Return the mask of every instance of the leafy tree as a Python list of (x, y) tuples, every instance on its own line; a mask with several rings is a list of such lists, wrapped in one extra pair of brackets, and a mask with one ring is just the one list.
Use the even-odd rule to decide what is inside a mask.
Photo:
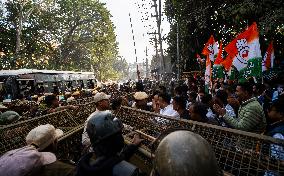
[[(2, 3), (0, 7), (0, 13), (5, 14), (0, 17), (0, 35), (1, 69), (8, 69), (29, 68), (46, 69), (68, 70), (81, 71), (93, 71), (97, 75), (99, 79), (116, 78), (120, 75), (120, 71), (114, 70), (113, 63), (117, 61), (118, 57), (118, 52), (116, 38), (114, 31), (114, 26), (110, 19), (110, 14), (105, 5), (97, 0), (71, 0), (49, 1), (17, 0)], [(18, 24), (23, 24), (19, 33)]]
[(282, 58), (284, 52), (283, 48), (284, 38), (284, 8), (281, 1), (273, 0), (266, 0), (262, 1), (252, 0), (242, 0), (238, 1), (224, 0), (206, 0), (166, 0), (166, 6), (165, 10), (168, 19), (171, 24), (171, 30), (167, 38), (167, 41), (169, 45), (168, 54), (171, 58), (173, 63), (176, 62), (176, 41), (177, 23), (179, 28), (181, 65), (186, 64), (187, 66), (185, 70), (193, 70), (198, 69), (198, 65), (196, 62), (195, 54), (201, 52), (210, 35), (213, 34), (216, 40), (222, 40), (224, 45), (228, 44), (237, 34), (243, 30), (254, 21), (258, 23), (261, 37), (260, 40), (262, 51), (265, 51), (269, 41), (275, 39), (275, 44), (276, 58)]

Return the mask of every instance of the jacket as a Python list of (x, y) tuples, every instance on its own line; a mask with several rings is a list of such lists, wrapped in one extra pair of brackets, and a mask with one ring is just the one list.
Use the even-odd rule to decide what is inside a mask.
[(56, 160), (56, 161), (50, 164), (46, 165), (44, 165), (36, 175), (45, 176), (74, 176), (75, 174), (75, 166)]
[(231, 117), (227, 112), (223, 117), (223, 118), (226, 122), (227, 123), (234, 128), (245, 131), (259, 133), (263, 132), (266, 126), (266, 120), (262, 106), (259, 103), (255, 97), (254, 97), (242, 103), (238, 111), (238, 118), (235, 118)]
[(280, 121), (275, 123), (274, 123), (268, 126), (265, 134), (272, 137), (275, 135), (273, 134), (279, 133), (283, 135), (284, 137), (284, 121)]
[(112, 176), (113, 174), (113, 170), (114, 166), (121, 162), (121, 161), (130, 159), (130, 158), (134, 153), (137, 149), (138, 147), (134, 145), (127, 145), (123, 151), (119, 154), (112, 156), (103, 156), (96, 158), (94, 157), (94, 153), (89, 153), (85, 155), (79, 160), (76, 171), (76, 176), (92, 176), (96, 175), (101, 176)]

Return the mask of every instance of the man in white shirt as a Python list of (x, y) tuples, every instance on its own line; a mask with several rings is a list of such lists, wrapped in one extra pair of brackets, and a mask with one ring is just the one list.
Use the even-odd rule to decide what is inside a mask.
[(91, 150), (92, 152), (90, 139), (86, 131), (86, 127), (88, 122), (91, 118), (95, 116), (95, 114), (96, 114), (101, 111), (106, 111), (110, 108), (110, 104), (109, 99), (111, 96), (106, 94), (102, 92), (98, 93), (94, 96), (94, 101), (96, 105), (96, 111), (91, 114), (87, 119), (84, 124), (84, 130), (82, 136), (83, 153), (89, 151), (87, 150)]
[(163, 115), (169, 116), (177, 118), (179, 118), (179, 116), (178, 112), (177, 112), (173, 109), (173, 105), (171, 103), (170, 105), (171, 97), (167, 94), (161, 94), (160, 93), (159, 98), (160, 114)]

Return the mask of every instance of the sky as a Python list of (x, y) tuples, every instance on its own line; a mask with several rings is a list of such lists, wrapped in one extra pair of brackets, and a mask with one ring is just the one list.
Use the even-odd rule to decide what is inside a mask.
[[(154, 46), (150, 44), (149, 39), (151, 36), (146, 33), (153, 32), (157, 29), (154, 17), (151, 18), (151, 13), (154, 15), (155, 13), (155, 9), (151, 7), (152, 0), (100, 0), (100, 2), (106, 3), (106, 7), (110, 12), (112, 16), (111, 19), (114, 24), (115, 28), (115, 32), (117, 37), (117, 41), (119, 44), (119, 54), (125, 58), (128, 63), (135, 63), (135, 55), (132, 37), (131, 28), (129, 17), (130, 12), (132, 20), (137, 53), (138, 62), (144, 62), (146, 57), (145, 51), (147, 45), (148, 51), (148, 59), (151, 59), (155, 53)], [(162, 30), (162, 35), (166, 35), (170, 29), (169, 23), (165, 19), (165, 15), (163, 15)], [(164, 41), (163, 45), (163, 49), (167, 49), (167, 45)], [(147, 18), (148, 16), (148, 20), (142, 20)], [(163, 3), (166, 0), (162, 0)]]

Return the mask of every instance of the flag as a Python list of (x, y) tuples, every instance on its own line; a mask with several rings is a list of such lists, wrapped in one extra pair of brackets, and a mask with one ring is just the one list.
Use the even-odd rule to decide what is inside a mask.
[(209, 93), (209, 88), (211, 85), (211, 62), (209, 57), (207, 57), (206, 62), (205, 78), (205, 92), (208, 93)]
[(212, 78), (215, 79), (220, 78), (224, 78), (224, 70), (222, 65), (221, 64), (222, 60), (223, 62), (222, 53), (222, 42), (220, 42), (219, 51), (216, 59), (213, 66), (212, 74)]
[(257, 25), (255, 22), (250, 26), (249, 26), (247, 30), (240, 34), (230, 43), (225, 47), (225, 50), (228, 54), (227, 58), (221, 63), (227, 71), (230, 70), (230, 69), (232, 65), (236, 68), (239, 73), (239, 79), (243, 81), (247, 79), (249, 77), (256, 77), (261, 76), (261, 63), (262, 59), (259, 41), (259, 35), (257, 27)]
[(204, 62), (199, 54), (196, 54), (196, 58), (198, 63), (201, 64)]
[(222, 48), (223, 50), (222, 46), (222, 42), (221, 40), (219, 47), (219, 49), (217, 57), (214, 63), (214, 65), (220, 65), (223, 60), (222, 55)]
[(269, 45), (265, 54), (262, 61), (262, 71), (265, 71), (271, 69), (269, 68), (273, 68), (274, 64), (275, 55), (274, 54), (273, 42), (272, 41)]
[(205, 55), (210, 58), (210, 60), (214, 62), (216, 57), (217, 57), (218, 51), (218, 46), (216, 45), (218, 45), (217, 41), (216, 43), (212, 34), (208, 41), (205, 45), (204, 50), (203, 48), (202, 54)]

